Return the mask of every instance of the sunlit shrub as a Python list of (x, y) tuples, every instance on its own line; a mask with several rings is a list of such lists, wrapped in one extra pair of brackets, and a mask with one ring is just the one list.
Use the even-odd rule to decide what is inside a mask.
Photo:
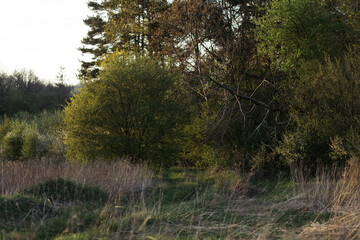
[(22, 156), (26, 159), (30, 159), (35, 157), (38, 153), (39, 134), (38, 133), (35, 125), (30, 126), (28, 125), (27, 125), (22, 135), (23, 140), (22, 149)]
[(119, 53), (114, 53), (105, 60), (99, 75), (99, 79), (95, 79), (85, 85), (75, 97), (71, 99), (71, 103), (65, 108), (64, 131), (68, 159), (83, 161), (91, 161), (97, 159), (105, 159), (109, 160), (124, 156), (130, 157), (134, 160), (149, 160), (156, 165), (171, 165), (179, 151), (179, 146), (175, 141), (177, 131), (186, 117), (186, 113), (181, 106), (182, 102), (174, 93), (175, 86), (178, 76), (168, 67), (150, 58), (137, 56), (124, 56)]
[(4, 156), (12, 159), (20, 157), (22, 154), (23, 136), (22, 136), (24, 128), (25, 128), (25, 122), (15, 121), (11, 123), (11, 129), (4, 137), (1, 143), (1, 151)]

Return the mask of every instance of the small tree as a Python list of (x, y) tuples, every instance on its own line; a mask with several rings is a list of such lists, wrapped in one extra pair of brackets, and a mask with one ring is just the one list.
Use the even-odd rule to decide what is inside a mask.
[(92, 160), (97, 158), (104, 159), (111, 159), (126, 156), (136, 159), (150, 159), (156, 164), (169, 164), (173, 158), (174, 154), (179, 150), (174, 140), (174, 133), (185, 115), (177, 101), (172, 90), (177, 77), (170, 69), (146, 57), (133, 56), (127, 57), (115, 52), (103, 62), (99, 77), (88, 83), (71, 99), (71, 103), (65, 108), (65, 142), (68, 158), (84, 161)]
[(9, 130), (3, 138), (2, 137), (1, 144), (1, 154), (7, 158), (12, 159), (16, 159), (22, 156), (23, 136), (23, 132), (26, 124), (17, 120), (13, 122), (12, 122)]

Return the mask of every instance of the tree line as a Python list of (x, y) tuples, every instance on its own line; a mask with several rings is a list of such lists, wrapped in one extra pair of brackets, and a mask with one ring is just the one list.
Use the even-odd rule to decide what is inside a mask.
[(202, 167), (211, 166), (238, 167), (245, 170), (258, 169), (270, 173), (283, 169), (293, 169), (299, 166), (314, 168), (320, 164), (343, 166), (349, 158), (358, 154), (359, 124), (359, 42), (359, 2), (354, 0), (171, 0), (92, 0), (87, 3), (93, 14), (83, 21), (89, 28), (89, 32), (83, 39), (80, 51), (91, 56), (92, 61), (83, 61), (79, 76), (84, 87), (70, 99), (70, 104), (66, 106), (63, 131), (66, 137), (63, 141), (67, 147), (67, 158), (75, 160), (90, 161), (96, 158), (107, 160), (127, 156), (134, 160), (148, 160), (160, 166), (177, 164)]
[(22, 71), (14, 71), (12, 74), (0, 73), (0, 116), (12, 116), (20, 112), (27, 112), (33, 114), (37, 114), (44, 110), (52, 110), (61, 109), (63, 105), (65, 105), (70, 96), (73, 86), (64, 85), (63, 75), (60, 76), (57, 82), (53, 84), (49, 83), (45, 83), (38, 78), (32, 71), (20, 70)]
[(82, 52), (92, 55), (94, 61), (82, 63), (81, 75), (83, 82), (106, 81), (106, 77), (101, 75), (103, 63), (111, 53), (117, 52), (145, 56), (176, 70), (180, 76), (172, 93), (180, 96), (186, 107), (187, 118), (176, 135), (176, 141), (182, 148), (178, 157), (183, 164), (203, 166), (214, 165), (242, 166), (247, 169), (256, 168), (275, 169), (303, 164), (312, 167), (321, 164), (344, 164), (346, 158), (354, 153), (350, 137), (358, 136), (358, 109), (357, 104), (358, 78), (359, 2), (350, 0), (343, 1), (333, 0), (199, 0), (177, 0), (171, 1), (151, 0), (128, 1), (124, 0), (106, 0), (102, 1), (90, 1), (88, 5), (94, 14), (84, 21), (91, 29), (83, 40)]

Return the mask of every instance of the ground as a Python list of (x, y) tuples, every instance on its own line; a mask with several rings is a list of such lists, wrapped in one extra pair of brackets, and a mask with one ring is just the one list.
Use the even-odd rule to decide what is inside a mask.
[(304, 227), (316, 222), (323, 223), (329, 219), (331, 213), (309, 207), (301, 197), (295, 194), (294, 185), (286, 177), (270, 179), (248, 178), (238, 176), (235, 172), (172, 168), (158, 175), (152, 185), (142, 189), (124, 194), (118, 199), (108, 195), (100, 189), (89, 186), (85, 186), (62, 180), (52, 181), (23, 190), (19, 194), (0, 197), (0, 238), (5, 239), (160, 239), (296, 239)]

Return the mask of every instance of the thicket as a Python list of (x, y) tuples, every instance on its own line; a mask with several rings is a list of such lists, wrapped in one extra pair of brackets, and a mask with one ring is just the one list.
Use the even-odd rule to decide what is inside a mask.
[(62, 109), (72, 94), (73, 86), (64, 84), (64, 73), (58, 76), (57, 82), (53, 84), (43, 82), (31, 71), (21, 70), (23, 71), (16, 71), (10, 75), (3, 73), (0, 74), (0, 156), (9, 159), (29, 159), (40, 158), (45, 155), (55, 155), (60, 156), (64, 154), (64, 147), (62, 137), (63, 114)]
[(65, 151), (63, 143), (63, 135), (62, 131), (63, 121), (63, 112), (59, 110), (54, 112), (44, 111), (37, 115), (33, 115), (26, 112), (19, 112), (16, 117), (12, 118), (4, 117), (0, 122), (0, 156), (7, 159), (33, 159), (51, 155), (61, 156), (64, 155)]

